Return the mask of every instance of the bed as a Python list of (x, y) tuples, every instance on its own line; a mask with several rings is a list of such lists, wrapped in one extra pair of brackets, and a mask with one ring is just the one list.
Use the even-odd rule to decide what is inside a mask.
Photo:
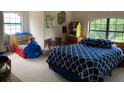
[(123, 59), (123, 53), (121, 49), (115, 46), (113, 46), (110, 48), (104, 48), (88, 46), (81, 44), (74, 44), (72, 45), (68, 45), (56, 48), (53, 49), (49, 55), (46, 61), (48, 64), (50, 69), (51, 69), (58, 73), (67, 79), (71, 81), (82, 81), (89, 82), (87, 81), (96, 82), (100, 82), (104, 81), (105, 76), (111, 73), (113, 69), (115, 69), (118, 65)]

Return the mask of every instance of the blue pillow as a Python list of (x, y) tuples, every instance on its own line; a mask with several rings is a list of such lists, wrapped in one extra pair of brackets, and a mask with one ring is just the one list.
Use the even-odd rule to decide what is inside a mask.
[(106, 48), (111, 48), (113, 44), (114, 43), (110, 40), (104, 39), (97, 39), (97, 44), (98, 42), (99, 47)]
[(86, 38), (82, 39), (79, 43), (84, 44), (90, 46), (98, 46), (97, 39), (91, 38)]
[(114, 43), (110, 40), (105, 39), (101, 39), (89, 38), (85, 38), (83, 39), (78, 43), (83, 44), (84, 44), (88, 46), (91, 46), (105, 48), (111, 48), (113, 44)]

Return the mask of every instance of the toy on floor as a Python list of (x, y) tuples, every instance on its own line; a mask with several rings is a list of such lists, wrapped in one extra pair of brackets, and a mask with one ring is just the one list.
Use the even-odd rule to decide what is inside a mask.
[[(15, 52), (19, 55), (24, 58), (35, 58), (40, 56), (41, 54), (41, 50), (40, 46), (35, 42), (37, 41), (32, 40), (33, 36), (28, 32), (23, 32), (21, 33), (16, 33), (14, 36), (13, 43)], [(32, 47), (33, 45), (33, 49)], [(37, 47), (34, 47), (35, 46)]]
[(29, 58), (34, 58), (39, 57), (42, 53), (41, 48), (34, 39), (35, 38), (31, 38), (29, 44), (25, 47), (24, 51), (25, 55)]

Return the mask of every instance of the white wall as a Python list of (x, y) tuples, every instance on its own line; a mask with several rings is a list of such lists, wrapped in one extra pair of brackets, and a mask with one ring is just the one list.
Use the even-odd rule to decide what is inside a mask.
[(33, 12), (29, 12), (29, 26), (31, 34), (33, 35), (35, 39), (41, 47), (43, 50), (44, 48), (44, 12), (43, 11), (39, 12), (34, 11), (36, 12), (31, 11)]
[(89, 21), (100, 18), (112, 17), (119, 18), (124, 18), (124, 12), (122, 11), (74, 11), (72, 12), (71, 13), (73, 22), (74, 21), (80, 21), (82, 26), (82, 36), (86, 36), (88, 29), (88, 21)]
[(23, 17), (23, 31), (25, 32), (29, 32), (29, 12), (27, 11), (23, 11), (25, 12), (21, 12), (21, 13)]
[(69, 23), (71, 19), (71, 13), (66, 11), (66, 22), (61, 25), (60, 26), (57, 22), (57, 14), (60, 12), (58, 11), (45, 11), (45, 19), (46, 19), (46, 15), (50, 15), (55, 17), (55, 28), (46, 28), (46, 20), (45, 22), (45, 39), (57, 37), (61, 37), (63, 42), (67, 41), (66, 40), (66, 36), (67, 34), (66, 33), (62, 33), (62, 26), (68, 26)]
[[(58, 11), (43, 11), (45, 12), (41, 11), (36, 12), (38, 11), (32, 12), (34, 11), (30, 12), (29, 13), (29, 30), (31, 33), (35, 38), (37, 42), (41, 45), (42, 49), (46, 50), (45, 49), (44, 43), (45, 39), (57, 37), (61, 37), (62, 39), (62, 41), (66, 41), (66, 35), (67, 35), (66, 33), (62, 33), (62, 26), (68, 26), (69, 23), (71, 19), (71, 14), (70, 12), (66, 12), (66, 22), (61, 25), (60, 26), (57, 22), (57, 17)], [(55, 17), (55, 28), (46, 28), (46, 15), (50, 15)]]

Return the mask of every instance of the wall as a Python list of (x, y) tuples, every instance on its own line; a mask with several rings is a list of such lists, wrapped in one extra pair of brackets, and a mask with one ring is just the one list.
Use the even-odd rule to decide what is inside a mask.
[(55, 18), (55, 28), (46, 28), (46, 20), (45, 23), (45, 39), (57, 37), (61, 37), (63, 42), (67, 41), (66, 40), (66, 36), (67, 34), (66, 33), (62, 33), (62, 26), (68, 26), (69, 23), (71, 19), (71, 13), (66, 11), (66, 22), (61, 25), (60, 26), (57, 22), (57, 13), (58, 15), (59, 11), (45, 11), (45, 16), (48, 15), (54, 16)]
[(39, 12), (34, 11), (36, 12), (31, 11), (33, 12), (29, 12), (29, 28), (31, 33), (34, 37), (35, 39), (41, 47), (43, 50), (44, 48), (44, 12), (43, 11)]
[(80, 21), (82, 26), (82, 36), (86, 36), (87, 35), (88, 27), (88, 21), (89, 21), (100, 18), (113, 17), (120, 18), (124, 18), (124, 12), (122, 11), (75, 11), (71, 12), (73, 22), (74, 21)]
[(28, 11), (25, 11), (21, 12), (21, 13), (23, 17), (23, 31), (25, 32), (29, 32), (29, 12)]
[[(46, 47), (44, 43), (45, 43), (45, 39), (57, 37), (61, 37), (62, 39), (62, 41), (66, 41), (66, 35), (68, 34), (64, 33), (63, 35), (62, 31), (62, 27), (64, 24), (64, 26), (68, 25), (69, 21), (70, 23), (71, 18), (71, 14), (70, 12), (66, 12), (66, 22), (61, 25), (60, 26), (57, 22), (57, 15), (58, 11), (43, 11), (45, 12), (41, 11), (38, 12), (34, 11), (36, 12), (31, 11), (33, 12), (29, 12), (29, 30), (33, 35), (38, 43), (40, 44), (43, 50), (45, 50)], [(55, 28), (46, 28), (46, 15), (50, 15), (55, 17)]]

